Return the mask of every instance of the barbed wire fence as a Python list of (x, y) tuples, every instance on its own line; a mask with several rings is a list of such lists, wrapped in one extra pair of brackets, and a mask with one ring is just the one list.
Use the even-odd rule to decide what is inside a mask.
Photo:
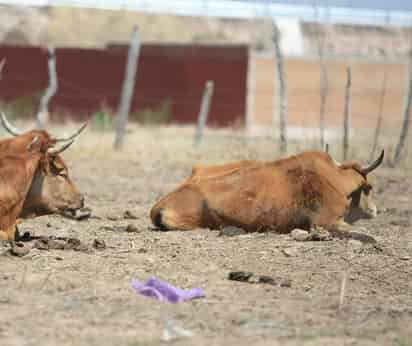
[[(329, 84), (326, 66), (329, 56), (325, 55), (325, 33), (321, 32), (318, 26), (318, 30), (316, 34), (318, 55), (320, 68), (320, 84), (319, 93), (320, 107), (318, 112), (319, 126), (319, 138), (320, 146), (323, 147), (326, 141), (325, 133), (330, 122), (328, 119), (331, 113), (339, 113), (340, 111), (338, 106), (331, 112), (331, 105), (326, 106), (328, 96), (341, 87)], [(284, 85), (283, 90), (280, 94), (279, 105), (283, 105), (282, 110), (282, 114), (288, 113), (288, 117), (282, 115), (279, 128), (280, 132), (280, 144), (283, 149), (287, 143), (286, 130), (291, 126), (295, 126), (300, 121), (296, 121), (298, 111), (302, 114), (302, 105), (297, 102), (292, 98), (288, 97), (289, 92), (288, 87)], [(73, 94), (59, 94), (60, 98), (73, 99), (78, 98), (82, 99), (91, 98), (104, 102), (118, 97), (118, 92), (100, 94), (79, 85), (72, 84)], [(405, 108), (403, 118), (403, 124), (395, 155), (395, 162), (399, 161), (402, 149), (404, 149), (408, 133), (410, 108)], [(377, 124), (376, 131), (378, 134), (372, 146), (374, 152), (379, 144), (378, 140), (381, 135), (381, 125), (384, 118), (383, 113), (385, 113), (383, 102), (384, 93), (380, 101), (376, 98), (376, 104), (380, 104), (378, 113), (379, 129)], [(199, 95), (187, 93), (180, 95), (174, 95), (179, 103), (189, 105), (200, 105)], [(221, 97), (219, 101), (214, 103), (214, 108), (226, 109), (230, 109), (234, 106), (234, 102), (223, 101)], [(149, 96), (142, 94), (141, 99), (153, 101), (154, 103), (164, 101), (156, 96)], [(320, 25), (321, 24), (319, 10), (314, 3), (313, 8), (315, 22)], [(307, 118), (312, 118), (316, 113), (312, 106), (300, 117)], [(259, 89), (260, 94), (269, 94), (274, 95), (273, 89)], [(362, 92), (352, 90), (352, 100), (356, 98), (362, 97)], [(225, 89), (217, 85), (216, 87), (219, 91), (230, 95), (230, 89)], [(272, 107), (266, 105), (259, 108), (269, 113)], [(364, 118), (374, 118), (377, 114), (366, 114)], [(70, 81), (64, 81), (59, 78), (61, 84), (71, 85)], [(306, 121), (302, 121), (302, 127), (308, 126)], [(288, 78), (288, 71), (285, 71), (285, 77)], [(22, 78), (28, 78), (28, 76), (22, 76)], [(383, 91), (388, 87), (384, 86)], [(390, 90), (386, 93), (390, 95)], [(317, 127), (314, 123), (312, 127)], [(356, 74), (353, 79), (356, 80)], [(369, 92), (365, 89), (365, 93)]]

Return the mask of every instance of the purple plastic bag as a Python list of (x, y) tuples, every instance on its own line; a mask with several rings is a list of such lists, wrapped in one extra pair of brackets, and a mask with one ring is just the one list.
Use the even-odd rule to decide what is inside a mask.
[(186, 290), (175, 287), (166, 282), (162, 281), (155, 277), (152, 277), (144, 284), (137, 280), (132, 280), (132, 285), (135, 290), (139, 293), (148, 297), (152, 297), (164, 302), (174, 303), (178, 303), (184, 301), (205, 296), (203, 289), (199, 288), (194, 288), (190, 290)]

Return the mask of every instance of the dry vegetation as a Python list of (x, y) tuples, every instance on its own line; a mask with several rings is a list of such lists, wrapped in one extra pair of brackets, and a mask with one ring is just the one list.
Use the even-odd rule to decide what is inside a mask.
[[(217, 231), (200, 229), (188, 232), (156, 232), (151, 229), (148, 210), (158, 197), (174, 188), (190, 171), (191, 165), (198, 163), (217, 163), (246, 158), (261, 159), (278, 158), (277, 143), (263, 138), (246, 140), (243, 133), (226, 130), (207, 132), (205, 140), (197, 150), (192, 148), (194, 129), (190, 127), (129, 127), (126, 150), (119, 152), (112, 151), (113, 133), (89, 130), (65, 156), (73, 178), (87, 197), (87, 203), (93, 210), (93, 217), (83, 221), (74, 221), (55, 216), (26, 220), (20, 229), (39, 235), (74, 236), (88, 244), (97, 238), (106, 241), (107, 249), (82, 252), (70, 250), (32, 250), (24, 258), (1, 256), (0, 293), (0, 345), (123, 345), (134, 346), (166, 344), (164, 330), (170, 324), (192, 332), (192, 336), (169, 341), (176, 345), (378, 345), (408, 346), (412, 344), (412, 285), (411, 280), (412, 240), (411, 226), (412, 180), (408, 163), (397, 169), (381, 168), (375, 176), (375, 194), (380, 213), (376, 219), (357, 224), (379, 240), (378, 246), (362, 245), (352, 241), (296, 242), (286, 235), (260, 233), (230, 237), (219, 237)], [(136, 294), (130, 285), (133, 278), (145, 280), (154, 275), (182, 288), (203, 287), (207, 293), (205, 298), (176, 305), (168, 305)], [(233, 270), (243, 270), (274, 277), (277, 285), (241, 283), (227, 280), (228, 273)], [(369, 144), (354, 138), (353, 153), (363, 157), (369, 157)], [(344, 272), (347, 277), (342, 306), (338, 309)], [(300, 150), (314, 143), (302, 143), (290, 145), (291, 151)], [(124, 219), (126, 209), (135, 215), (136, 219)], [(125, 227), (130, 224), (136, 226), (136, 232), (126, 232)], [(337, 143), (332, 143), (332, 151), (338, 156)], [(9, 246), (4, 245), (0, 250), (4, 253)], [(68, 128), (55, 128), (59, 133)]]

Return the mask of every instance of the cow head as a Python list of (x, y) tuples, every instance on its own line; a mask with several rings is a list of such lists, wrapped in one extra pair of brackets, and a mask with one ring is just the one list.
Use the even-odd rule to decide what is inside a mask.
[(351, 178), (353, 185), (353, 191), (350, 192), (348, 196), (350, 203), (350, 205), (345, 216), (345, 221), (351, 223), (364, 218), (368, 219), (376, 217), (377, 213), (377, 208), (372, 196), (372, 184), (368, 183), (367, 175), (378, 167), (382, 163), (384, 156), (384, 152), (383, 149), (379, 157), (367, 167), (361, 167), (358, 163), (344, 164), (340, 168), (350, 170)]
[[(60, 154), (70, 146), (85, 127), (84, 125), (72, 135), (65, 138), (53, 138), (45, 131), (39, 130), (35, 130), (23, 133), (12, 126), (2, 113), (0, 117), (3, 125), (14, 137), (5, 149), (15, 153), (22, 149), (22, 145), (24, 145), (24, 150), (39, 154), (41, 155), (38, 166), (36, 170), (21, 213), (20, 217), (37, 216), (56, 213), (73, 216), (76, 210), (83, 208), (84, 204), (84, 197), (79, 191), (70, 178), (68, 169)], [(56, 147), (57, 142), (65, 142), (62, 146)]]

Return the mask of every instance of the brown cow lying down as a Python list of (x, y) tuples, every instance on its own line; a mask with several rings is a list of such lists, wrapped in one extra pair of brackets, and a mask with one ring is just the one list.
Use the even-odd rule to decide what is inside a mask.
[(273, 162), (245, 161), (237, 162), (226, 165), (194, 168), (190, 177), (174, 191), (162, 198), (153, 207), (150, 213), (153, 224), (163, 230), (188, 230), (200, 227), (216, 229), (226, 226), (237, 226), (249, 231), (270, 230), (285, 234), (296, 228), (311, 229), (318, 226), (325, 228), (338, 236), (350, 236), (350, 227), (346, 222), (353, 222), (361, 218), (372, 218), (376, 216), (377, 210), (371, 196), (372, 187), (367, 179), (367, 175), (381, 164), (384, 156), (383, 151), (377, 160), (368, 167), (363, 168), (358, 162), (337, 163), (326, 152), (313, 151), (306, 152)]
[(0, 240), (15, 240), (16, 218), (22, 217), (35, 216), (76, 210), (84, 206), (84, 197), (77, 189), (67, 175), (67, 167), (59, 155), (73, 143), (73, 139), (58, 149), (54, 147), (55, 141), (51, 140), (46, 132), (38, 131), (24, 149), (22, 137), (17, 137), (19, 146), (10, 141), (10, 147), (16, 146), (16, 153), (11, 153), (6, 150), (3, 151), (2, 143), (7, 141), (0, 141)]

